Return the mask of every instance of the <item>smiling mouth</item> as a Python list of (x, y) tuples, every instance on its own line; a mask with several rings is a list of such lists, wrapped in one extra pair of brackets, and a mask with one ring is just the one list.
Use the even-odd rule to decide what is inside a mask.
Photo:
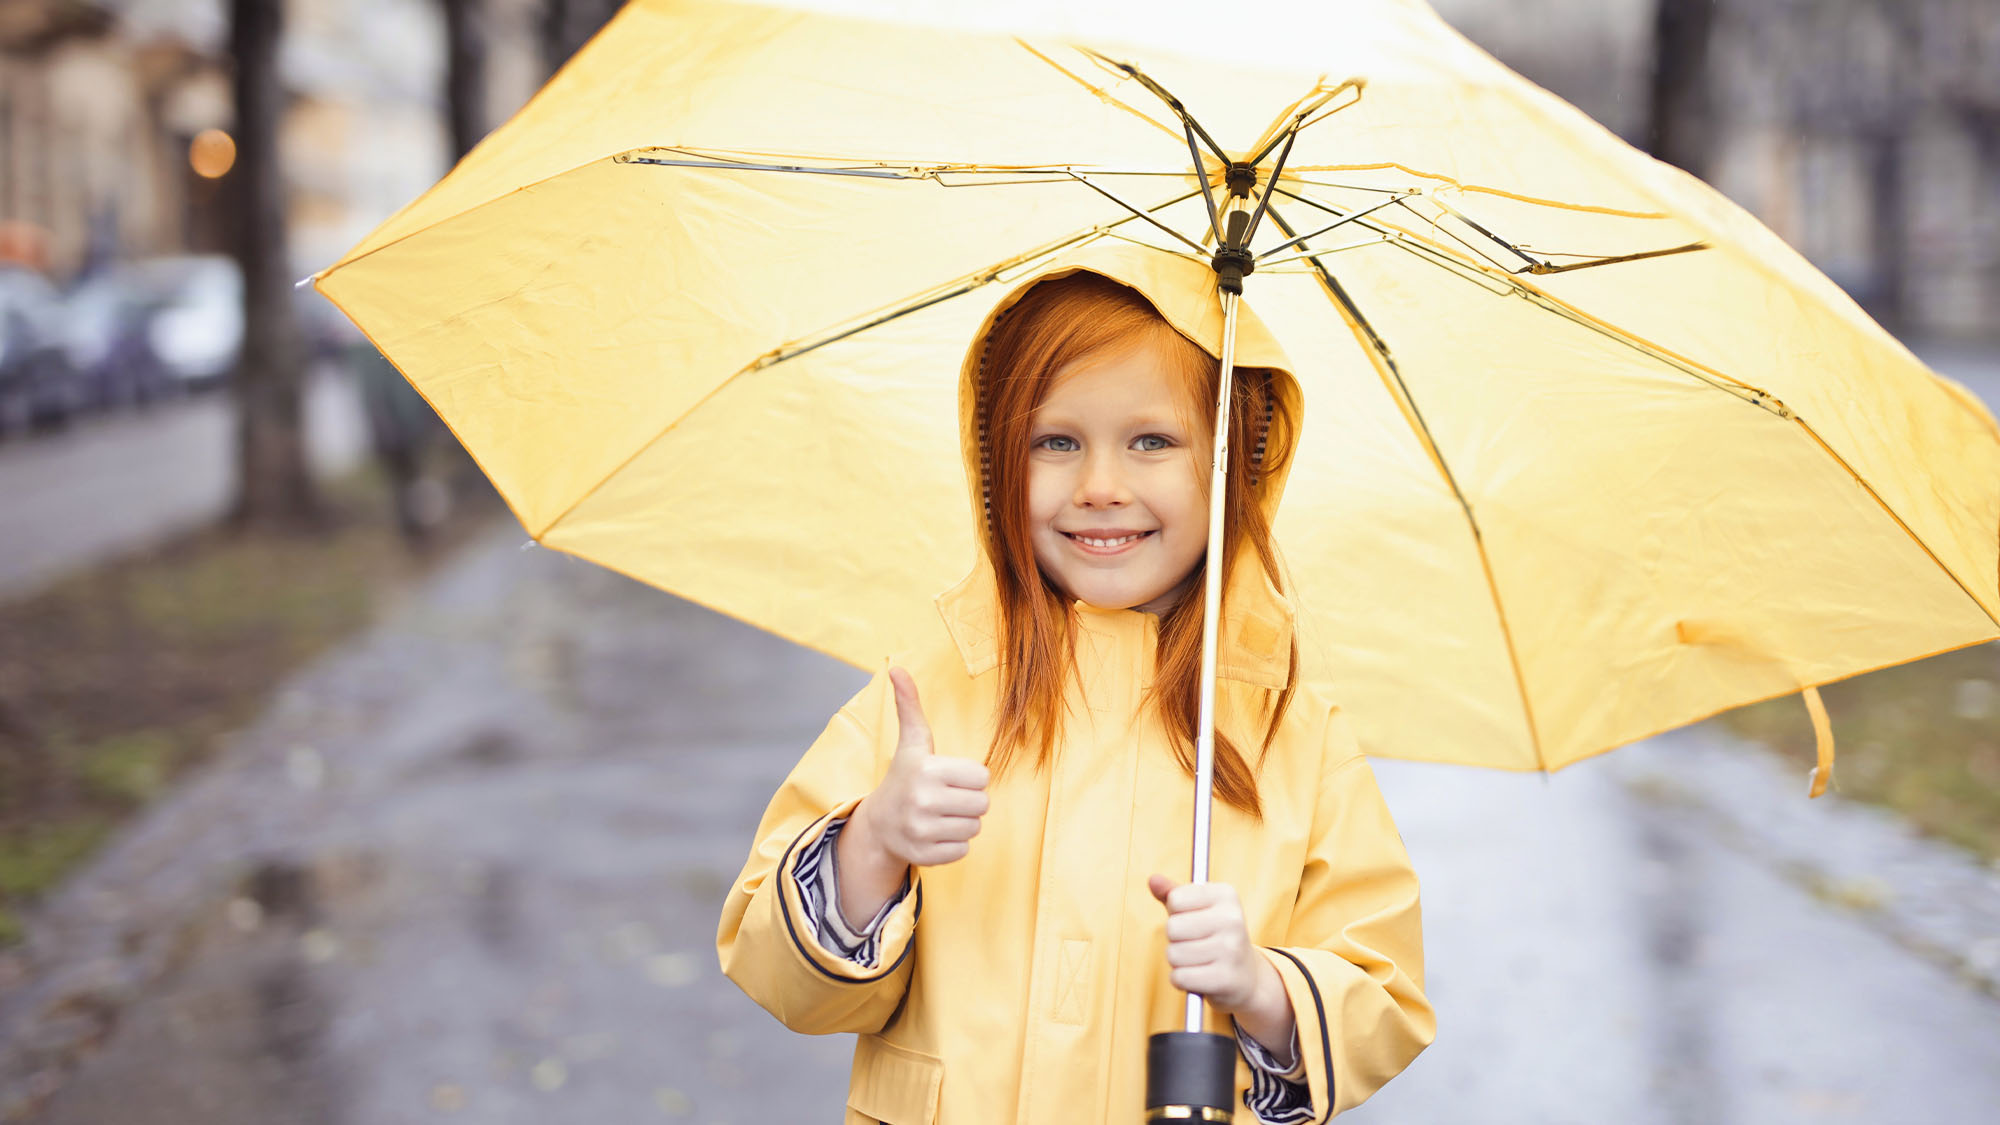
[(1094, 538), (1066, 532), (1061, 533), (1068, 538), (1080, 544), (1099, 549), (1113, 549), (1125, 546), (1154, 534), (1154, 531), (1146, 531), (1109, 538)]

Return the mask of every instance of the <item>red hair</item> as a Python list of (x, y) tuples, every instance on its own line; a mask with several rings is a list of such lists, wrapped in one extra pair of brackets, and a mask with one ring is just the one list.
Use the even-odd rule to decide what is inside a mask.
[[(1001, 620), (1000, 707), (988, 763), (996, 775), (1024, 754), (1038, 770), (1049, 762), (1062, 724), (1063, 680), (1074, 667), (1068, 601), (1036, 564), (1027, 511), (1027, 478), (1032, 417), (1067, 364), (1144, 341), (1180, 377), (1182, 414), (1207, 449), (1215, 427), (1219, 360), (1173, 328), (1139, 292), (1096, 273), (1078, 272), (1038, 283), (1001, 317), (988, 335), (977, 378), (982, 483), (987, 514), (982, 536), (996, 575)], [(1275, 588), (1281, 583), (1264, 499), (1296, 446), (1297, 422), (1275, 390), (1276, 371), (1238, 367), (1233, 384), (1230, 442), (1238, 461), (1226, 478), (1224, 574), (1244, 546), (1252, 547)], [(1183, 766), (1192, 776), (1199, 700), (1204, 558), (1180, 600), (1160, 615), (1154, 675), (1145, 703), (1156, 707)], [(1213, 791), (1226, 802), (1254, 816), (1262, 815), (1254, 769), (1236, 743), (1217, 729)], [(1285, 687), (1267, 693), (1265, 731), (1256, 757), (1260, 766), (1294, 692), (1299, 654), (1294, 637)], [(1199, 475), (1205, 494), (1210, 477), (1205, 465)]]

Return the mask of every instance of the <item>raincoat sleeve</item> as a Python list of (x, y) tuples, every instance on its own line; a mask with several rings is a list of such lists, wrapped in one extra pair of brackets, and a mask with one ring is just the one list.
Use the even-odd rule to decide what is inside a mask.
[(878, 940), (883, 922), (908, 896), (910, 886), (908, 878), (892, 898), (885, 902), (872, 919), (857, 930), (848, 925), (838, 909), (839, 891), (836, 843), (847, 819), (837, 817), (830, 820), (811, 846), (799, 852), (787, 876), (798, 882), (797, 891), (804, 905), (807, 922), (823, 947), (834, 950), (846, 959), (864, 967), (879, 965)]
[(879, 781), (893, 752), (896, 723), (887, 673), (880, 672), (834, 716), (770, 801), (755, 835), (755, 844), (724, 905), (716, 940), (723, 973), (789, 1028), (807, 1034), (880, 1032), (900, 1004), (909, 981), (915, 926), (922, 907), (921, 878), (913, 869), (908, 892), (880, 923), (875, 965), (862, 966), (822, 943), (809, 916), (799, 880), (784, 875), (835, 819), (846, 818)]
[(1432, 1041), (1436, 1030), (1433, 1010), (1424, 993), (1418, 884), (1399, 834), (1345, 715), (1336, 708), (1329, 721), (1325, 761), (1299, 897), (1285, 945), (1264, 950), (1279, 973), (1293, 1007), (1315, 1122), (1324, 1120), (1360, 1104), (1402, 1070)]

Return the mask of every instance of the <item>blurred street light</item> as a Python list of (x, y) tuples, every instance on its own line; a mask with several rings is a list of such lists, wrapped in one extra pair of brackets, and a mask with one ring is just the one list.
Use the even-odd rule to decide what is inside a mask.
[(189, 161), (194, 173), (207, 179), (219, 179), (233, 167), (236, 159), (236, 145), (234, 139), (222, 129), (210, 128), (202, 131), (194, 137), (189, 146)]

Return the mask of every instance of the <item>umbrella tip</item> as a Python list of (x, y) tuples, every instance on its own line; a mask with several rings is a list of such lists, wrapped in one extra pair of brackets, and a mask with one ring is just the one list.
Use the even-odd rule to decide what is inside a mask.
[(310, 287), (316, 287), (316, 275), (310, 275), (294, 283), (294, 291)]

